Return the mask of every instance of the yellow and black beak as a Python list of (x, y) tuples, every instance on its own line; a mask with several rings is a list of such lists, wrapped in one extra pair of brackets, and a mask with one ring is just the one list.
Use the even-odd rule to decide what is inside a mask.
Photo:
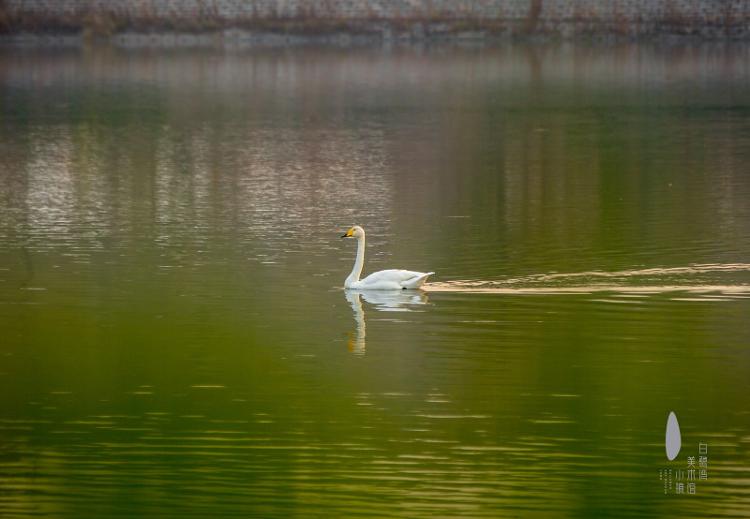
[(353, 235), (353, 229), (349, 229), (345, 234), (340, 237), (343, 238), (352, 237)]

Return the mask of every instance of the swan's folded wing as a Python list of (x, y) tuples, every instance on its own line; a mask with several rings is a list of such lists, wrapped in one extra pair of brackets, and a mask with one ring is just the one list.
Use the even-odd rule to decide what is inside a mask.
[(397, 269), (389, 269), (372, 273), (362, 280), (368, 283), (375, 282), (391, 281), (398, 283), (412, 279), (415, 277), (422, 275), (422, 273), (412, 271)]
[(426, 273), (397, 269), (390, 269), (372, 273), (361, 281), (363, 285), (376, 286), (393, 283), (398, 289), (398, 286), (408, 288), (418, 288), (432, 272)]

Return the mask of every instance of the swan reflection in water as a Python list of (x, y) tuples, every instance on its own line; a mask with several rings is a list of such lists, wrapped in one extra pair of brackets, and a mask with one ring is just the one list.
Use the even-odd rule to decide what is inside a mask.
[(414, 311), (411, 306), (428, 304), (427, 294), (421, 291), (349, 290), (344, 290), (345, 296), (352, 308), (356, 325), (356, 331), (349, 334), (348, 349), (355, 354), (364, 355), (366, 348), (366, 328), (365, 313), (361, 298), (379, 311), (404, 312)]

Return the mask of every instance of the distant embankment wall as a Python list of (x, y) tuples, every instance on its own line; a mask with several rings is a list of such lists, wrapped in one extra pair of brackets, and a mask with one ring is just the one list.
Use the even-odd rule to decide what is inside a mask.
[(750, 0), (50, 0), (0, 0), (0, 30), (8, 34), (30, 33), (63, 33), (110, 37), (128, 33), (175, 34), (212, 34), (227, 38), (261, 34), (308, 38), (346, 35), (387, 40), (396, 39), (484, 38), (531, 35), (559, 37), (594, 36), (616, 36), (631, 37), (677, 35), (711, 38), (750, 39)]

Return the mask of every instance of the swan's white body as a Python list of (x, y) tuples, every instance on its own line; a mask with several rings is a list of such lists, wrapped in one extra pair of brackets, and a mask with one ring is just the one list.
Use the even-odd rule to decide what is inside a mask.
[(344, 286), (348, 289), (367, 290), (392, 290), (419, 289), (433, 272), (426, 273), (396, 269), (392, 269), (375, 272), (360, 280), (360, 276), (364, 265), (365, 243), (365, 233), (363, 228), (359, 226), (353, 226), (343, 237), (349, 238), (353, 237), (358, 239), (357, 255), (351, 274), (346, 278)]

